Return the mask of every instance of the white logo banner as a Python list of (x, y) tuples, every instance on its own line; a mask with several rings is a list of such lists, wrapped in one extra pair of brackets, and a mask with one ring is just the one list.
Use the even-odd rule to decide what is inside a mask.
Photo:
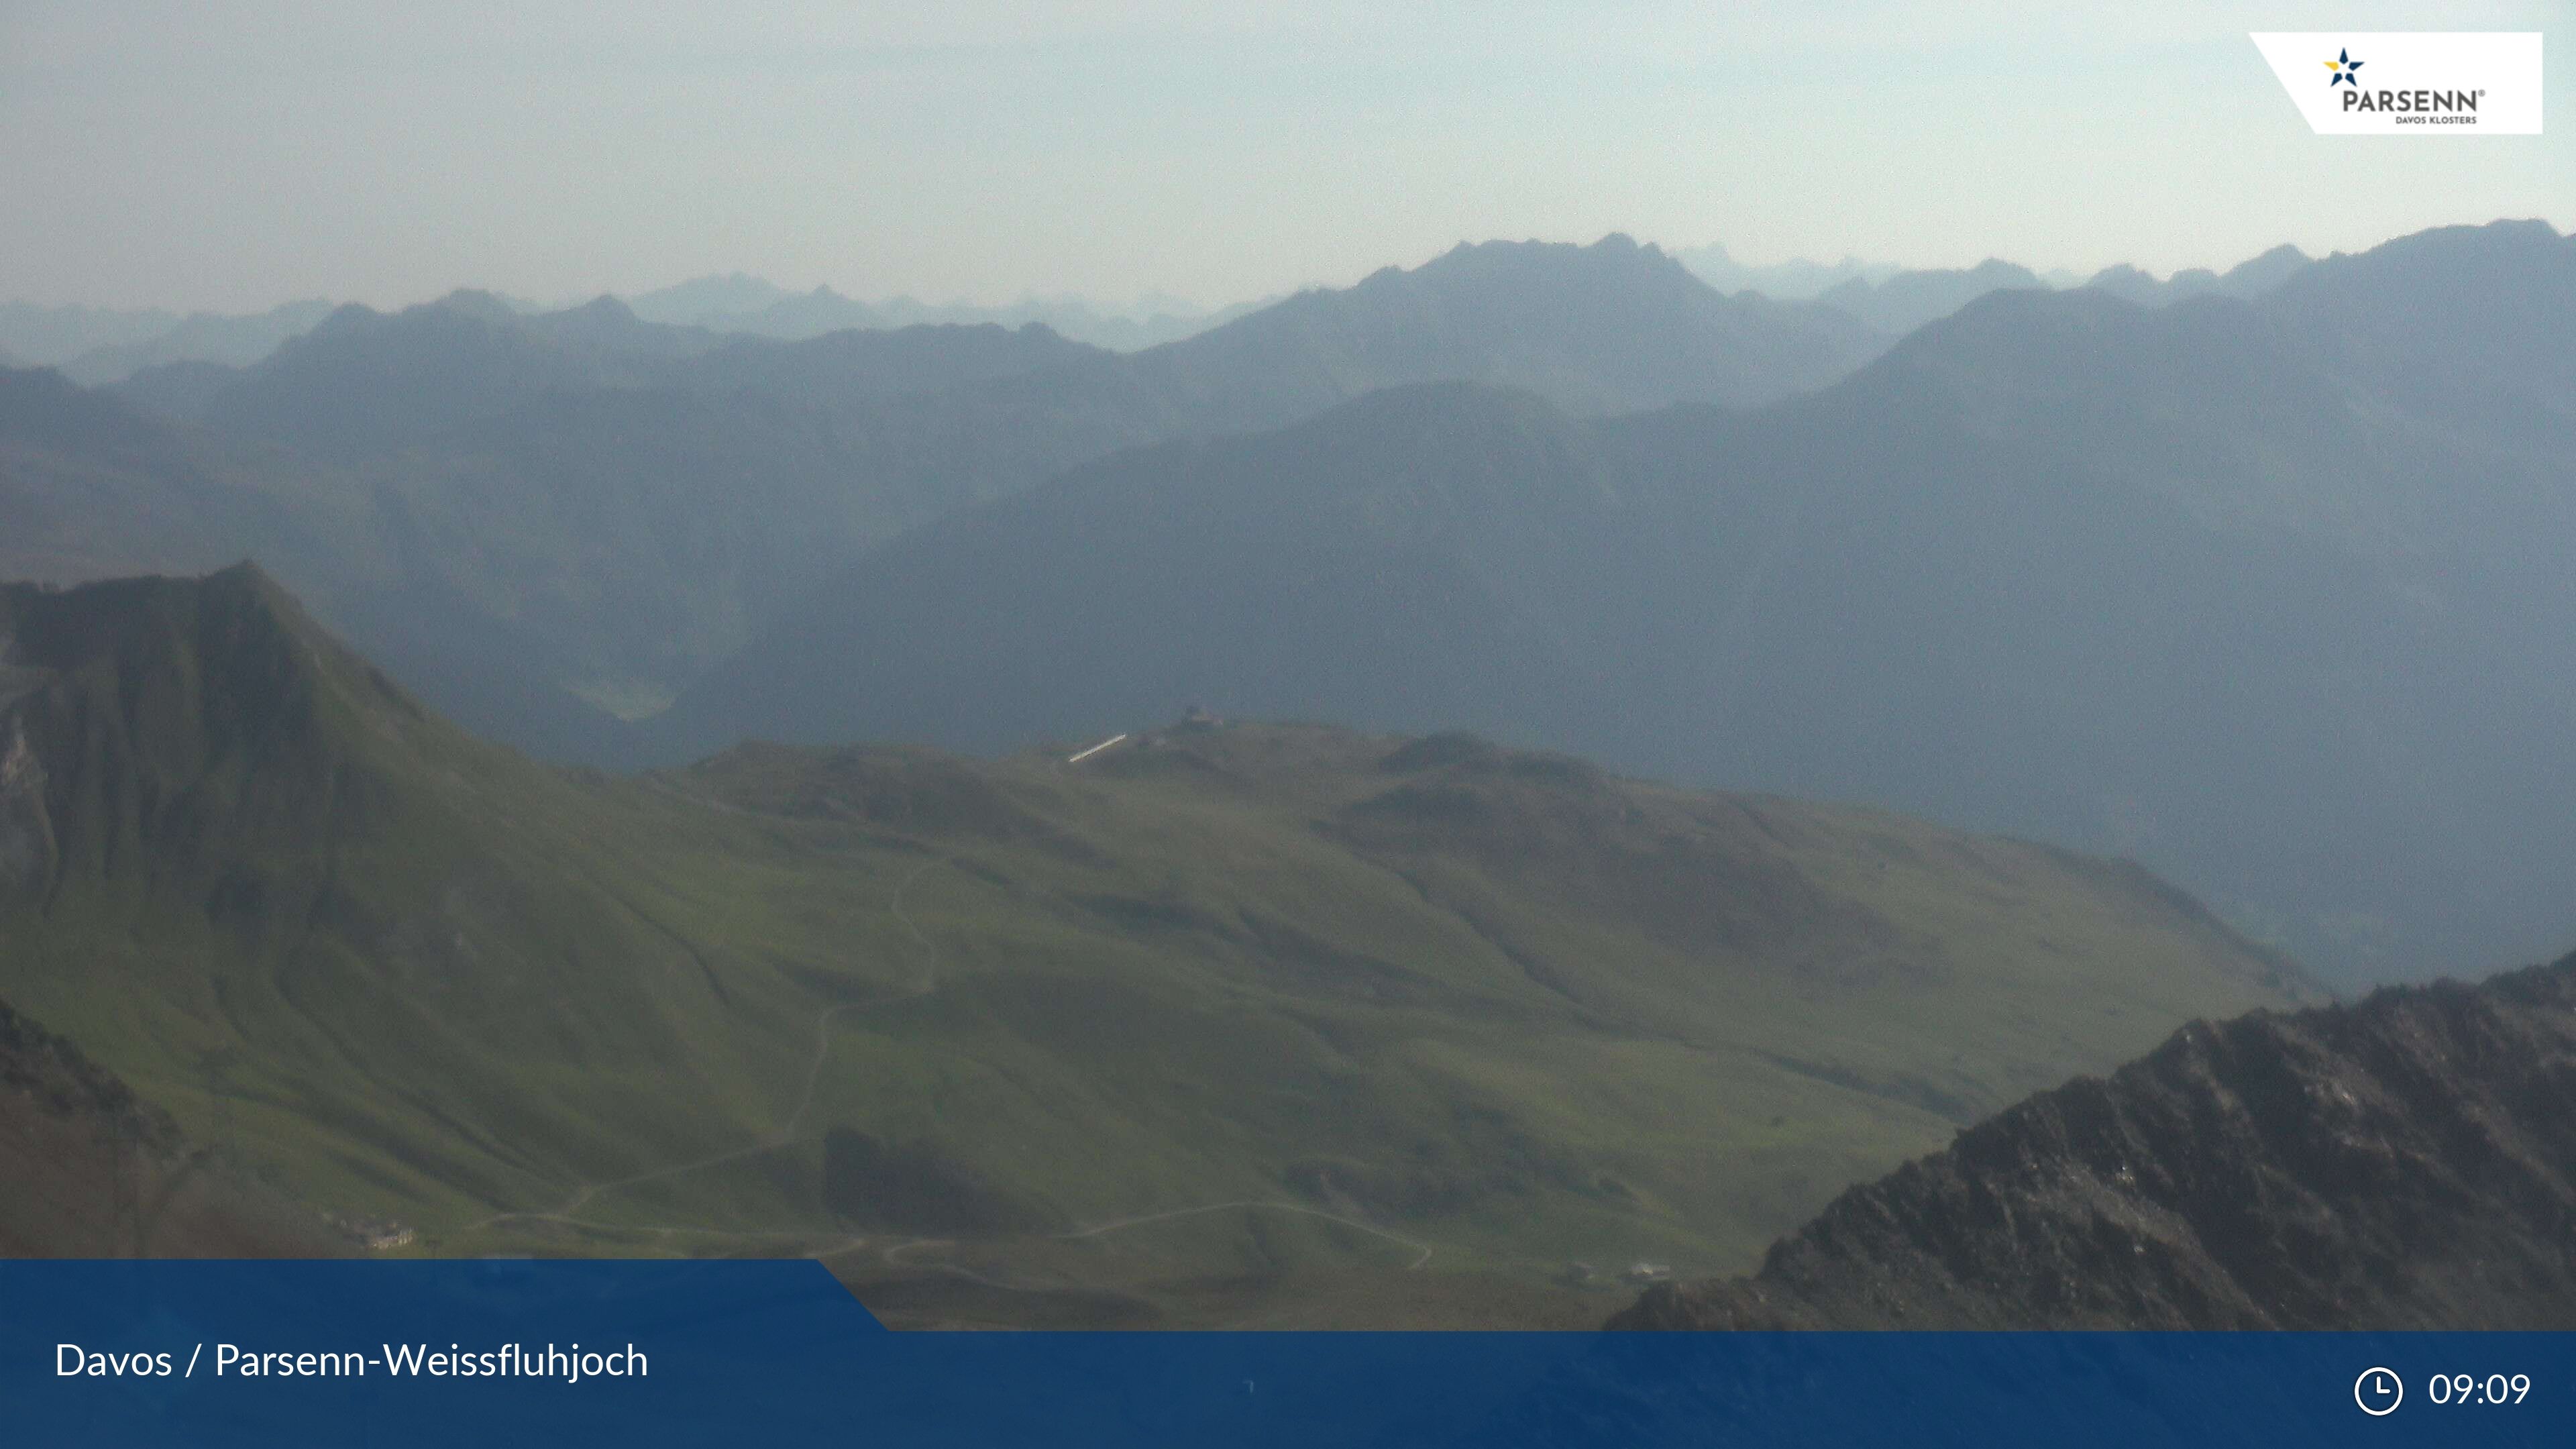
[(2540, 33), (2254, 33), (2250, 36), (2315, 133), (2328, 135), (2537, 135), (2542, 129), (2542, 38)]

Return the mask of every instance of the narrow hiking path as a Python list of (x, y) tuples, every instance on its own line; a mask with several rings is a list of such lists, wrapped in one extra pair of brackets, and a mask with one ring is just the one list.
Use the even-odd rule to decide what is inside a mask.
[(1269, 1200), (1242, 1200), (1166, 1211), (1119, 1219), (1080, 1230), (1054, 1235), (1057, 1240), (1069, 1241), (1097, 1237), (1129, 1228), (1169, 1220), (1238, 1209), (1287, 1212), (1326, 1220), (1416, 1251), (1420, 1255), (1407, 1265), (1408, 1270), (1418, 1270), (1430, 1261), (1435, 1249), (1430, 1245), (1356, 1219), (1299, 1204)]
[[(903, 995), (824, 1006), (813, 1018), (815, 1042), (796, 1101), (779, 1128), (750, 1145), (623, 1177), (581, 1183), (563, 1203), (550, 1210), (517, 1210), (493, 1214), (461, 1230), (469, 1233), (512, 1222), (540, 1222), (602, 1230), (747, 1241), (808, 1238), (814, 1235), (804, 1230), (750, 1230), (628, 1224), (578, 1216), (598, 1195), (745, 1160), (792, 1145), (804, 1137), (804, 1122), (818, 1094), (821, 1075), (831, 1056), (834, 1027), (845, 1014), (919, 1000), (938, 992), (939, 951), (906, 909), (906, 896), (925, 873), (951, 860), (943, 856), (921, 862), (896, 885), (888, 900), (889, 914), (924, 953), (921, 980)], [(1417, 1252), (1407, 1271), (1422, 1269), (1434, 1256), (1433, 1246), (1357, 1219), (1300, 1204), (1271, 1200), (1245, 1199), (1134, 1215), (1051, 1236), (1052, 1241), (1080, 1241), (1162, 1222), (1234, 1210), (1284, 1212), (1322, 1219)], [(910, 1263), (902, 1255), (921, 1249), (957, 1245), (954, 1239), (919, 1238), (880, 1249), (880, 1259), (890, 1266), (912, 1266), (946, 1274), (1005, 1291), (1032, 1292), (1046, 1289), (1001, 1282), (954, 1263)], [(813, 1257), (826, 1261), (869, 1246), (867, 1237), (852, 1236)]]
[[(582, 1182), (563, 1203), (550, 1210), (516, 1210), (493, 1214), (460, 1230), (469, 1233), (513, 1221), (542, 1221), (629, 1231), (666, 1231), (580, 1218), (575, 1215), (602, 1193), (684, 1175), (774, 1151), (801, 1140), (804, 1118), (810, 1112), (831, 1050), (833, 1026), (844, 1013), (917, 1000), (937, 990), (937, 953), (904, 908), (904, 896), (921, 876), (946, 861), (940, 858), (922, 862), (898, 883), (889, 901), (890, 914), (926, 952), (922, 982), (902, 995), (866, 1001), (839, 1003), (819, 1009), (813, 1020), (815, 1042), (798, 1097), (779, 1128), (750, 1145), (619, 1178)], [(693, 1229), (705, 1235), (744, 1238), (801, 1236), (805, 1234)]]
[[(1286, 1212), (1323, 1219), (1416, 1251), (1418, 1255), (1406, 1265), (1407, 1271), (1420, 1270), (1435, 1254), (1432, 1246), (1361, 1221), (1299, 1204), (1267, 1200), (1239, 1200), (1121, 1218), (1074, 1231), (1049, 1235), (1050, 1241), (1075, 1241), (1100, 1237), (1127, 1229), (1170, 1220), (1234, 1210), (1262, 1210)], [(928, 1248), (957, 1246), (957, 1239), (918, 1238), (880, 1249), (880, 1259), (891, 1267), (916, 1267), (1004, 1291), (1028, 1293), (1056, 1291), (1065, 1284), (1016, 1284), (998, 1280), (953, 1262), (912, 1262), (906, 1255)]]
[(888, 1246), (880, 1251), (880, 1260), (892, 1267), (914, 1267), (1006, 1292), (1019, 1293), (1043, 1293), (1057, 1291), (1065, 1285), (1052, 1284), (1011, 1283), (990, 1277), (958, 1264), (938, 1261), (919, 1263), (910, 1262), (904, 1255), (927, 1248), (956, 1246), (956, 1240), (941, 1238), (918, 1238), (902, 1243)]

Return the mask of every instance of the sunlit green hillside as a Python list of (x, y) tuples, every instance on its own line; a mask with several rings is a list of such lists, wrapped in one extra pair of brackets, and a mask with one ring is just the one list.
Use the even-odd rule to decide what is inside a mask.
[(1067, 762), (1086, 742), (989, 763), (906, 749), (743, 747), (690, 768), (627, 780), (544, 768), (459, 733), (319, 630), (266, 578), (248, 570), (0, 598), (0, 996), (69, 1037), (199, 1135), (218, 1134), (318, 1207), (416, 1223), (428, 1252), (820, 1252), (899, 1322), (1543, 1322), (1598, 1317), (1605, 1298), (1566, 1281), (1647, 1259), (1703, 1274), (1735, 1270), (1841, 1188), (1945, 1142), (1955, 1127), (2028, 1092), (2141, 1052), (2183, 1020), (2306, 998), (2304, 979), (2139, 870), (1862, 810), (1667, 789), (1460, 736), (1390, 739), (1319, 727), (1187, 721)]

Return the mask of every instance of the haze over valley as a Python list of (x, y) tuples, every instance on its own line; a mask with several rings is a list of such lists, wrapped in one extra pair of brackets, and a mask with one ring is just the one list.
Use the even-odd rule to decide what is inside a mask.
[[(2562, 965), (2460, 995), (2369, 990), (2559, 957), (2576, 931), (2576, 573), (2576, 241), (2543, 220), (2504, 220), (2176, 273), (1743, 263), (1634, 241), (1488, 241), (1245, 307), (945, 309), (783, 289), (739, 274), (553, 308), (471, 289), (391, 312), (314, 303), (231, 317), (0, 308), (0, 422), (0, 735), (0, 1159), (43, 1191), (0, 1196), (0, 1252), (814, 1255), (898, 1326), (1590, 1326), (1622, 1310), (1628, 1327), (2553, 1322), (2544, 1292), (2345, 1285), (2282, 1224), (2315, 1221), (2383, 1258), (2394, 1233), (2539, 1241), (2576, 1168), (2530, 1099), (2567, 1051)], [(2284, 1143), (2339, 1131), (2331, 1087), (2457, 1191), (2437, 1201), (2364, 1194)], [(2136, 1239), (2117, 1302), (2061, 1291), (2098, 1268), (2055, 1185), (2076, 1183)], [(1953, 1272), (1938, 1243), (1980, 1193), (2027, 1199), (2026, 1232), (1965, 1247), (2026, 1275)], [(2264, 1252), (2240, 1251), (2198, 1172), (2260, 1183)], [(2473, 1143), (2441, 1127), (2451, 1097), (2499, 1103)], [(2244, 1109), (2207, 1141), (2173, 1124)]]
[[(1488, 243), (1261, 308), (1183, 340), (1120, 354), (1038, 327), (924, 325), (781, 340), (645, 318), (615, 300), (538, 313), (474, 292), (388, 315), (347, 307), (257, 362), (164, 364), (87, 391), (42, 370), (0, 376), (0, 432), (17, 526), (0, 548), (7, 574), (64, 581), (261, 560), (354, 641), (464, 725), (559, 762), (673, 765), (748, 737), (1005, 751), (1209, 710), (1417, 731), (1466, 728), (1667, 779), (1864, 802), (2142, 860), (2210, 900), (2230, 921), (2347, 985), (2537, 958), (2557, 946), (2567, 813), (2523, 782), (2560, 770), (2567, 591), (2545, 541), (2566, 536), (2571, 243), (2542, 222), (2434, 231), (2318, 262), (2280, 248), (2224, 273), (2109, 273), (2057, 290), (2017, 267), (1849, 276), (1802, 302), (1719, 292), (1651, 245)], [(756, 302), (769, 291), (716, 288), (690, 305)]]

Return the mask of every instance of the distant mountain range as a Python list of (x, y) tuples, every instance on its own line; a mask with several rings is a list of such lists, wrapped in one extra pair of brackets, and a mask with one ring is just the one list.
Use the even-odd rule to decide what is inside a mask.
[(2222, 274), (2203, 268), (2179, 270), (2161, 282), (2134, 266), (2119, 265), (2104, 269), (2085, 284), (2145, 305), (2161, 305), (2195, 296), (2216, 295), (2250, 299), (2270, 291), (2310, 264), (2311, 259), (2294, 246), (2282, 245), (2241, 263)]
[(1224, 712), (1331, 718), (1395, 729), (1461, 724), (1659, 774), (1890, 803), (1949, 819), (2141, 855), (2316, 961), (2356, 975), (2537, 953), (2567, 928), (2576, 815), (2545, 781), (2576, 778), (2576, 745), (2557, 724), (2576, 710), (2576, 595), (2550, 541), (2576, 536), (2576, 244), (2538, 223), (2444, 230), (2302, 268), (2254, 302), (2208, 295), (2147, 311), (2102, 288), (1991, 293), (1823, 393), (1749, 413), (1699, 406), (1586, 422), (1532, 396), (1458, 384), (1381, 392), (1268, 436), (1180, 442), (1100, 460), (1021, 496), (947, 518), (875, 549), (649, 724), (654, 756), (679, 759), (736, 738), (924, 740), (975, 748), (1108, 732), (1195, 701)]
[(889, 1319), (919, 1325), (1520, 1325), (1600, 1321), (1604, 1264), (1669, 1260), (1701, 1286), (1652, 1295), (1622, 1321), (1659, 1326), (2559, 1324), (2570, 1143), (2560, 1121), (2576, 964), (2293, 1017), (2339, 986), (2558, 955), (2576, 885), (2576, 238), (2504, 221), (2314, 260), (2283, 247), (2223, 273), (1844, 270), (1809, 301), (1718, 289), (1654, 246), (1484, 243), (1125, 352), (1028, 321), (747, 336), (724, 319), (841, 306), (736, 277), (550, 311), (471, 291), (391, 314), (336, 307), (254, 360), (175, 359), (102, 388), (49, 369), (0, 369), (0, 579), (0, 653), (0, 1179), (0, 1251), (344, 1251), (329, 1222), (399, 1220), (444, 1254), (675, 1251), (824, 1256)]
[[(845, 330), (891, 330), (919, 326), (1041, 325), (1070, 340), (1129, 353), (1187, 338), (1268, 307), (1280, 298), (1210, 308), (1155, 294), (1124, 308), (1105, 307), (1079, 297), (1031, 298), (1007, 305), (932, 304), (901, 296), (874, 302), (851, 299), (823, 285), (801, 293), (740, 272), (705, 276), (623, 299), (640, 320), (724, 334), (797, 341)], [(199, 362), (246, 367), (319, 324), (336, 309), (330, 302), (307, 299), (249, 315), (68, 305), (0, 304), (0, 367), (52, 366), (88, 386), (119, 383), (143, 369)], [(1877, 330), (1899, 336), (2000, 285), (2072, 285), (2076, 278), (2060, 272), (2044, 278), (1992, 261), (1970, 273), (1923, 273), (1849, 258), (1830, 266), (1802, 261), (1753, 266), (1736, 263), (1722, 245), (1710, 244), (1673, 254), (1685, 267), (1721, 293), (1756, 292), (1781, 302), (1826, 299)], [(2286, 246), (2222, 276), (2203, 269), (2186, 270), (2161, 283), (2134, 267), (2111, 267), (2092, 280), (2148, 304), (2209, 290), (2244, 296), (2276, 281), (2302, 257)], [(492, 297), (508, 313), (535, 317), (560, 310), (522, 298)], [(1984, 288), (1915, 278), (1989, 278)]]
[[(791, 342), (849, 329), (890, 330), (925, 325), (1022, 327), (1034, 323), (1073, 339), (1117, 351), (1133, 351), (1196, 334), (1267, 305), (1258, 301), (1209, 310), (1172, 298), (1148, 298), (1129, 311), (1100, 308), (1079, 298), (1032, 299), (1009, 305), (925, 304), (903, 296), (875, 303), (850, 299), (822, 286), (800, 294), (739, 273), (702, 278), (635, 296), (627, 303), (642, 320)], [(0, 303), (0, 367), (52, 366), (85, 385), (116, 384), (147, 368), (202, 362), (241, 368), (259, 362), (287, 341), (310, 331), (339, 308), (327, 301), (307, 299), (253, 314), (177, 313), (163, 309)], [(461, 295), (488, 297), (510, 315), (537, 316), (559, 310), (522, 299), (469, 291)]]
[[(1077, 297), (1031, 298), (1003, 306), (922, 302), (903, 296), (872, 302), (846, 297), (825, 285), (799, 292), (740, 272), (705, 276), (622, 299), (641, 321), (794, 342), (845, 330), (891, 330), (919, 326), (1041, 325), (1070, 340), (1129, 353), (1189, 337), (1271, 306), (1277, 297), (1213, 308), (1152, 294), (1123, 309)], [(146, 368), (201, 362), (248, 367), (334, 312), (330, 302), (307, 299), (249, 315), (68, 305), (0, 304), (0, 367), (54, 366), (84, 385), (116, 384)], [(1832, 301), (1868, 325), (1895, 336), (1955, 309), (1983, 291), (1905, 277), (1992, 276), (1992, 285), (2074, 285), (2076, 277), (2056, 271), (2044, 278), (1997, 262), (1967, 274), (1916, 274), (1898, 266), (1846, 258), (1838, 263), (1739, 264), (1719, 244), (1674, 253), (1685, 267), (1722, 294), (1752, 291), (1779, 301), (1808, 301), (1833, 290)], [(2287, 246), (2221, 276), (2202, 268), (2179, 272), (2163, 282), (2127, 265), (2107, 269), (2092, 280), (2147, 304), (2207, 291), (2246, 296), (2278, 280), (2302, 257)], [(534, 316), (562, 310), (522, 298), (493, 297), (510, 314)], [(1896, 294), (1881, 299), (1876, 290), (1898, 281)], [(1948, 306), (1927, 310), (1935, 298), (1949, 298)]]
[[(2076, 283), (2062, 275), (2043, 277), (2020, 265), (1990, 258), (1973, 268), (1952, 270), (1895, 270), (1882, 275), (1855, 274), (1817, 293), (1816, 300), (1839, 309), (1883, 333), (1900, 337), (1950, 315), (1996, 290), (2063, 289)], [(2161, 281), (2133, 266), (2122, 265), (2104, 269), (2080, 285), (2106, 291), (2143, 306), (2161, 306), (2196, 296), (2213, 295), (2250, 299), (2273, 290), (2310, 261), (2298, 248), (2282, 245), (2220, 274), (2204, 269), (2185, 269)]]
[[(2309, 980), (2138, 868), (1847, 807), (1677, 790), (1456, 734), (1411, 739), (1193, 718), (1070, 761), (1070, 745), (985, 761), (905, 749), (742, 747), (683, 770), (625, 779), (545, 768), (453, 729), (248, 567), (208, 577), (0, 593), (0, 993), (152, 1103), (332, 1213), (401, 1221), (441, 1254), (674, 1251), (823, 1254), (886, 1314), (908, 1322), (1522, 1322), (1599, 1316), (1599, 1289), (1558, 1283), (1570, 1259), (1737, 1266), (1845, 1184), (1938, 1145), (1956, 1126), (2070, 1073), (2107, 1067), (2194, 1015), (2317, 999)], [(87, 1171), (76, 1152), (0, 1197), (0, 1219)], [(14, 1018), (0, 1011), (0, 1089), (16, 1083)], [(36, 1250), (97, 1250), (71, 1218)]]
[(2565, 1241), (2576, 1185), (2576, 957), (2467, 987), (2455, 983), (2382, 991), (2359, 1005), (2190, 1026), (2140, 1062), (2039, 1095), (1965, 1132), (1945, 1150), (1844, 1194), (1807, 1226), (1774, 1246), (1759, 1273), (1729, 1281), (1655, 1288), (1611, 1326), (1636, 1329), (2554, 1330), (2576, 1327), (2576, 1266)]
[[(2281, 248), (2224, 276), (1993, 290), (1896, 344), (1833, 306), (1718, 294), (1652, 246), (1488, 244), (1283, 302), (1186, 340), (1123, 356), (1032, 326), (848, 331), (790, 344), (647, 320), (613, 299), (534, 316), (482, 293), (389, 315), (347, 308), (257, 365), (148, 368), (111, 395), (25, 372), (0, 377), (0, 572), (62, 580), (262, 558), (390, 669), (469, 726), (558, 759), (673, 762), (760, 734), (814, 742), (891, 737), (982, 749), (1125, 728), (1183, 705), (1421, 730), (1464, 725), (1666, 776), (1884, 802), (1965, 824), (2137, 854), (2346, 980), (2537, 956), (2556, 944), (2567, 826), (2541, 779), (2559, 767), (2573, 601), (2547, 540), (2569, 537), (2569, 242), (2539, 223), (2444, 230), (2317, 262)], [(1868, 295), (1921, 310), (2012, 273), (1895, 275)]]
[(1812, 300), (1832, 287), (1856, 279), (1875, 284), (1905, 269), (1895, 263), (1867, 262), (1849, 256), (1830, 264), (1799, 259), (1773, 264), (1748, 264), (1737, 261), (1723, 244), (1711, 243), (1700, 246), (1682, 248), (1673, 253), (1687, 268), (1721, 293), (1752, 291), (1781, 300)]
[[(796, 294), (755, 278), (736, 274), (696, 280), (636, 296), (628, 304), (640, 319), (723, 334), (796, 341), (850, 329), (891, 330), (914, 326), (1041, 325), (1063, 336), (1116, 351), (1133, 351), (1195, 334), (1267, 305), (1255, 302), (1208, 310), (1172, 299), (1146, 299), (1135, 313), (1101, 309), (1078, 298), (1033, 299), (1010, 305), (927, 304), (901, 297), (874, 303), (845, 298), (826, 287)], [(257, 314), (177, 313), (165, 310), (0, 303), (0, 367), (52, 366), (85, 385), (119, 384), (144, 369), (196, 362), (247, 368), (341, 310), (329, 301), (292, 302)], [(487, 299), (507, 315), (536, 317), (565, 309), (470, 290), (456, 295)]]
[[(1381, 387), (1458, 376), (1536, 388), (1578, 413), (1619, 411), (1685, 399), (1756, 403), (1833, 380), (1881, 344), (1838, 312), (1715, 295), (1660, 253), (1619, 238), (1590, 248), (1518, 245), (1462, 249), (1409, 273), (1389, 270), (1346, 292), (1311, 292), (1185, 341), (1125, 356), (1069, 341), (1040, 326), (849, 331), (789, 344), (644, 321), (613, 299), (533, 317), (479, 292), (390, 315), (346, 307), (257, 366), (151, 368), (120, 389), (160, 422), (84, 399), (77, 436), (43, 416), (62, 402), (38, 379), (15, 380), (32, 432), (0, 438), (27, 523), (0, 547), (0, 566), (62, 578), (266, 558), (331, 617), (470, 724), (556, 756), (615, 758), (613, 713), (647, 712), (804, 599), (861, 547), (1128, 446), (1289, 422)], [(121, 567), (104, 566), (108, 538), (127, 543)]]
[(1990, 293), (2007, 290), (2044, 288), (2046, 284), (2027, 267), (1992, 259), (1968, 269), (1902, 271), (1878, 281), (1855, 278), (1829, 289), (1817, 300), (1845, 312), (1889, 336), (1901, 336), (1946, 317)]
[(1310, 290), (1198, 337), (1135, 356), (1134, 369), (1153, 387), (1212, 424), (1195, 431), (1234, 431), (1286, 423), (1373, 390), (1422, 382), (1464, 380), (1525, 389), (1580, 417), (1628, 412), (1685, 401), (1753, 406), (1821, 388), (1882, 351), (1888, 341), (1830, 309), (1751, 296), (1721, 297), (1661, 250), (1616, 234), (1588, 247), (1535, 242), (1462, 245), (1412, 271), (1387, 267), (1347, 290)]
[(0, 303), (0, 363), (12, 366), (53, 366), (75, 381), (91, 385), (117, 382), (146, 367), (193, 361), (243, 365), (258, 361), (288, 339), (310, 329), (332, 310), (327, 301), (298, 301), (250, 315), (180, 314), (158, 309), (123, 310), (83, 306), (42, 307), (24, 303)]
[(1035, 323), (1074, 340), (1116, 351), (1134, 351), (1194, 335), (1268, 305), (1266, 300), (1210, 309), (1173, 298), (1149, 296), (1127, 310), (1106, 309), (1080, 298), (1033, 298), (1009, 305), (931, 304), (900, 296), (873, 303), (850, 299), (824, 286), (796, 293), (743, 273), (699, 278), (627, 299), (636, 314), (646, 320), (791, 341), (849, 329), (889, 330), (924, 325), (1022, 327)]

